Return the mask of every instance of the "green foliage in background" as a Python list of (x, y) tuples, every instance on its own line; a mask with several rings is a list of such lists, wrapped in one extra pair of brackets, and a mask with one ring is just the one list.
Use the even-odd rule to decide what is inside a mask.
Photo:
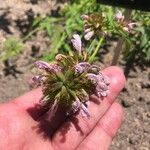
[(3, 43), (2, 50), (2, 55), (1, 59), (4, 60), (6, 60), (14, 57), (21, 53), (24, 47), (23, 43), (19, 40), (14, 38), (10, 38), (8, 39)]
[(131, 59), (136, 56), (141, 55), (147, 59), (149, 62), (150, 60), (150, 14), (149, 12), (133, 11), (132, 16), (132, 20), (137, 22), (139, 23), (139, 27), (135, 29), (136, 33), (134, 36), (131, 36), (131, 40), (134, 44), (132, 49), (126, 50), (125, 50), (123, 54), (124, 54), (124, 57), (126, 60)]
[[(108, 30), (112, 33), (109, 37), (122, 37), (125, 43), (123, 54), (125, 60), (131, 59), (135, 55), (139, 55), (143, 54), (144, 57), (148, 60), (150, 60), (150, 14), (145, 12), (137, 11), (133, 11), (132, 16), (132, 20), (139, 23), (141, 25), (135, 30), (136, 34), (132, 36), (123, 31), (119, 26), (116, 30), (117, 24), (114, 23), (114, 17), (116, 12), (118, 8), (109, 7), (107, 6), (101, 5), (94, 0), (70, 0), (67, 4), (63, 5), (63, 7), (58, 11), (56, 16), (48, 16), (48, 15), (44, 18), (39, 17), (35, 18), (32, 25), (32, 29), (26, 36), (19, 40), (12, 38), (7, 40), (3, 45), (2, 52), (2, 59), (5, 60), (15, 56), (19, 54), (23, 49), (23, 43), (36, 33), (40, 31), (44, 31), (50, 40), (50, 48), (47, 52), (43, 54), (43, 59), (48, 61), (53, 60), (56, 54), (61, 53), (69, 53), (70, 55), (72, 49), (68, 41), (74, 33), (79, 33), (77, 34), (83, 35), (83, 27), (84, 23), (81, 18), (81, 14), (90, 14), (94, 12), (99, 13), (104, 13), (108, 21)], [(97, 48), (100, 41), (100, 37), (96, 37), (90, 42), (86, 42), (83, 40), (86, 50), (92, 53), (94, 49), (99, 49), (101, 45)], [(105, 44), (104, 40), (101, 44)]]
[[(69, 3), (62, 8), (58, 13), (59, 15), (55, 17), (56, 16), (48, 16), (44, 18), (40, 18), (40, 17), (36, 18), (33, 23), (33, 28), (35, 29), (42, 30), (46, 31), (47, 34), (50, 38), (51, 43), (50, 44), (50, 50), (47, 51), (44, 55), (43, 59), (49, 61), (49, 60), (53, 60), (55, 56), (58, 52), (61, 53), (67, 53), (65, 52), (71, 53), (71, 49), (70, 46), (67, 41), (75, 32), (83, 34), (83, 22), (81, 19), (81, 15), (84, 14), (89, 14), (94, 12), (101, 13), (105, 13), (106, 16), (108, 20), (110, 28), (111, 31), (114, 27), (117, 27), (117, 24), (114, 24), (114, 17), (117, 8), (114, 8), (102, 5), (96, 3), (96, 0), (83, 0), (85, 1), (74, 0)], [(114, 28), (114, 32), (115, 34), (109, 36), (113, 36), (111, 37), (118, 35), (118, 37), (121, 35), (125, 42), (123, 43), (125, 44), (124, 51), (123, 55), (126, 60), (130, 58), (130, 56), (134, 54), (133, 48), (132, 41), (134, 44), (134, 39), (138, 40), (131, 36), (129, 39), (129, 35), (124, 32), (118, 26), (117, 30)], [(143, 15), (144, 13), (139, 12), (141, 11), (135, 11), (133, 15), (133, 19), (136, 23), (138, 21), (147, 23), (150, 19), (148, 19), (149, 15), (146, 19), (144, 14), (144, 17)], [(100, 40), (97, 38), (97, 39), (93, 40), (91, 44), (87, 44), (87, 50), (94, 49)], [(149, 54), (147, 49), (142, 51), (141, 47), (147, 47), (147, 41), (145, 45), (145, 43), (139, 48), (138, 46), (138, 52), (139, 52), (143, 51), (148, 59)], [(147, 31), (147, 29), (144, 24), (142, 27), (144, 31), (140, 33), (145, 37), (140, 40), (146, 39), (148, 42), (148, 32), (147, 34), (143, 34), (146, 29)], [(142, 36), (138, 37), (139, 38)]]
[(97, 4), (95, 0), (90, 0), (92, 1), (86, 0), (82, 1), (77, 0), (71, 1), (61, 10), (60, 9), (59, 15), (58, 17), (54, 17), (48, 16), (45, 18), (36, 18), (33, 24), (33, 27), (42, 30), (46, 31), (47, 35), (50, 37), (51, 41), (50, 46), (51, 44), (50, 51), (45, 54), (43, 59), (46, 60), (52, 60), (58, 52), (59, 50), (59, 53), (67, 53), (65, 52), (71, 53), (70, 48), (71, 50), (70, 46), (67, 41), (69, 39), (72, 37), (73, 33), (78, 32), (76, 33), (81, 33), (83, 29), (83, 22), (81, 19), (81, 15), (83, 14), (87, 14), (93, 12), (97, 12), (101, 10), (100, 7), (101, 6)]

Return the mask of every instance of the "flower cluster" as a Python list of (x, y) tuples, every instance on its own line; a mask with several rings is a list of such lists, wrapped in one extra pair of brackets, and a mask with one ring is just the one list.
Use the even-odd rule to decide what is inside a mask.
[(104, 16), (102, 14), (98, 13), (93, 13), (89, 15), (82, 15), (81, 17), (84, 21), (85, 22), (84, 26), (84, 30), (85, 34), (84, 37), (86, 40), (90, 40), (91, 38), (94, 34), (98, 34), (103, 31), (104, 23), (105, 23), (104, 20)]
[(88, 60), (88, 53), (82, 48), (82, 44), (80, 36), (78, 34), (74, 34), (72, 39), (71, 40), (72, 43), (75, 50), (72, 55), (68, 55), (58, 54), (53, 62), (49, 63), (42, 61), (36, 61), (35, 64), (40, 70), (42, 70), (40, 74), (36, 76), (33, 77), (33, 82), (38, 86), (42, 86), (43, 96), (41, 100), (42, 105), (49, 107), (50, 115), (50, 117), (54, 116), (55, 112), (56, 112), (58, 107), (60, 106), (66, 108), (66, 112), (68, 115), (73, 114), (80, 110), (83, 115), (83, 116), (90, 117), (90, 113), (88, 110), (89, 95), (94, 94), (96, 95), (100, 98), (107, 96), (108, 88), (108, 87), (110, 83), (109, 78), (103, 74), (100, 70), (98, 66), (89, 63)]
[(121, 11), (118, 11), (115, 16), (116, 21), (120, 24), (125, 31), (129, 32), (134, 29), (134, 28), (138, 26), (138, 23), (134, 22), (131, 22), (129, 23), (125, 21), (125, 17), (122, 13)]
[(134, 28), (138, 26), (138, 24), (134, 22), (130, 22), (125, 21), (125, 17), (122, 13), (121, 11), (118, 11), (114, 17), (113, 16), (111, 21), (110, 22), (110, 18), (108, 14), (100, 13), (94, 13), (87, 15), (82, 15), (81, 17), (84, 22), (84, 37), (86, 40), (90, 40), (94, 35), (102, 36), (101, 35), (117, 34), (121, 35), (122, 31), (125, 32), (130, 33), (130, 31), (134, 29)]

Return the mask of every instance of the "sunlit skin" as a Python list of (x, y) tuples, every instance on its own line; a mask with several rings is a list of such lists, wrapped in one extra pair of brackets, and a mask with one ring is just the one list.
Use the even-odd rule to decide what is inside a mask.
[[(82, 117), (81, 112), (75, 115), (66, 120), (62, 112), (58, 112), (53, 122), (48, 121), (48, 113), (46, 113), (40, 108), (34, 106), (38, 106), (40, 98), (42, 97), (42, 93), (40, 88), (32, 91), (7, 103), (0, 105), (0, 150), (64, 150), (75, 150), (73, 149), (82, 150), (107, 150), (109, 147), (120, 126), (122, 121), (122, 117), (123, 113), (122, 108), (115, 100), (120, 92), (124, 86), (125, 82), (125, 78), (122, 70), (117, 67), (110, 67), (103, 70), (103, 73), (107, 75), (111, 80), (108, 96), (100, 102), (97, 98), (91, 97), (89, 108), (91, 115), (90, 119)], [(12, 89), (16, 87), (12, 87)]]

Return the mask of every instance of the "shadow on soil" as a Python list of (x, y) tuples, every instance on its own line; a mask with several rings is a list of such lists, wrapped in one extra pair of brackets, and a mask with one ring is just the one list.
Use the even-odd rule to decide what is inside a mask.
[(0, 16), (0, 30), (2, 30), (9, 34), (12, 34), (11, 30), (10, 32), (9, 26), (11, 25), (11, 21), (8, 19), (7, 18), (8, 13), (9, 15), (9, 11), (6, 12), (5, 12), (1, 15)]

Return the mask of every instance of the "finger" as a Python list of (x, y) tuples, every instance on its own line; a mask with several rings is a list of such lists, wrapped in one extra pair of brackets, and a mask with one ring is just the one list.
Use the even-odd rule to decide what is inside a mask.
[(111, 83), (110, 83), (108, 96), (102, 101), (100, 103), (96, 103), (91, 100), (90, 103), (89, 110), (91, 114), (91, 118), (89, 119), (83, 118), (81, 114), (80, 113), (70, 119), (69, 121), (65, 122), (55, 134), (53, 138), (53, 143), (56, 149), (62, 148), (63, 149), (75, 149), (83, 140), (91, 131), (94, 127), (98, 121), (104, 114), (108, 109), (114, 101), (114, 100), (117, 96), (121, 90), (124, 86), (125, 82), (125, 77), (124, 79), (123, 71), (117, 67), (109, 67), (103, 71), (104, 73), (105, 74), (110, 77)]
[(19, 107), (26, 111), (35, 119), (41, 114), (41, 110), (40, 103), (39, 103), (42, 96), (42, 92), (41, 88), (36, 88), (38, 89), (35, 89), (15, 99), (11, 101), (10, 102), (10, 103), (14, 103), (15, 104)]
[(111, 143), (113, 138), (116, 134), (121, 124), (122, 120), (123, 111), (121, 106), (117, 103), (113, 103), (109, 110), (106, 113), (98, 122), (92, 131), (84, 140), (78, 147), (77, 150), (108, 150), (109, 146)]

